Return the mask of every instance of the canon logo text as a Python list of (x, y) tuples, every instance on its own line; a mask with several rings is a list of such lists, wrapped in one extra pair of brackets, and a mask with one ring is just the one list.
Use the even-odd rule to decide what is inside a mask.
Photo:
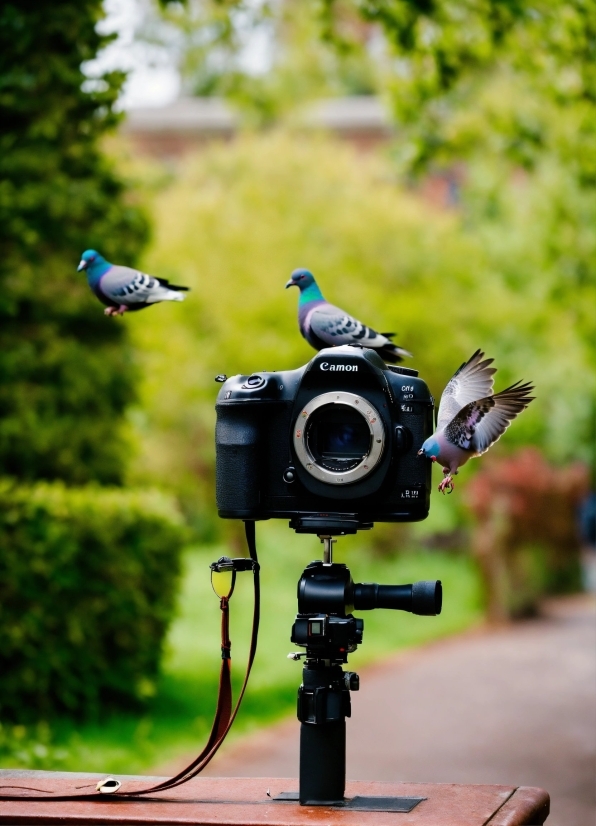
[(339, 363), (330, 365), (327, 361), (320, 364), (320, 369), (324, 371), (335, 371), (358, 372), (358, 365), (348, 364), (343, 364)]

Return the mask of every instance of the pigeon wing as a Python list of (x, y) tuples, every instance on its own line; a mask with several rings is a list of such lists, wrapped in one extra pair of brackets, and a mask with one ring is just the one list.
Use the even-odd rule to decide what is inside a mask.
[(530, 383), (521, 384), (517, 382), (500, 393), (470, 402), (459, 411), (445, 429), (445, 436), (449, 442), (478, 456), (486, 452), (502, 435), (515, 417), (527, 407), (534, 397), (529, 395), (534, 389)]
[(446, 427), (463, 408), (470, 403), (490, 396), (493, 390), (496, 368), (490, 367), (494, 359), (484, 359), (484, 352), (478, 349), (467, 362), (463, 363), (453, 376), (445, 388), (441, 397), (437, 418), (437, 429), (441, 430)]
[(325, 344), (329, 346), (347, 345), (355, 343), (375, 349), (391, 343), (385, 335), (376, 332), (334, 305), (326, 304), (315, 309), (309, 319), (309, 325), (313, 334)]
[(129, 306), (149, 304), (163, 300), (169, 288), (158, 279), (137, 270), (125, 266), (115, 265), (100, 280), (100, 289), (112, 302)]

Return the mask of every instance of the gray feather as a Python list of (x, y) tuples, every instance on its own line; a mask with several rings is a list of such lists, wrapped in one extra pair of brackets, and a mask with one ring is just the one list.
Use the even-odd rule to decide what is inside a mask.
[(529, 395), (534, 389), (530, 383), (523, 384), (517, 383), (494, 395), (478, 399), (465, 405), (448, 424), (444, 431), (446, 439), (451, 443), (478, 456), (486, 452), (502, 435), (515, 417), (525, 409), (534, 398)]
[(158, 279), (139, 271), (120, 265), (113, 265), (109, 271), (101, 278), (100, 289), (107, 297), (116, 303), (124, 304), (130, 306), (155, 303), (175, 297), (172, 289), (164, 279)]
[(360, 343), (366, 346), (379, 347), (392, 342), (388, 339), (333, 305), (327, 303), (325, 306), (319, 307), (310, 316), (310, 326), (315, 335), (327, 344), (333, 346), (354, 343)]
[(463, 363), (453, 376), (445, 388), (441, 398), (437, 419), (437, 429), (443, 429), (451, 422), (461, 409), (471, 402), (482, 399), (491, 395), (494, 384), (493, 377), (497, 370), (490, 366), (494, 359), (484, 359), (484, 352), (478, 349), (467, 362)]

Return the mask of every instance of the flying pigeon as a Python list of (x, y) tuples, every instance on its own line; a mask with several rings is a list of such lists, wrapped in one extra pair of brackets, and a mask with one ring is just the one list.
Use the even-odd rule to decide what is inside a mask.
[(325, 300), (311, 272), (305, 269), (297, 269), (292, 274), (290, 280), (286, 283), (285, 287), (297, 286), (300, 291), (298, 314), (300, 332), (312, 347), (318, 350), (331, 346), (358, 344), (377, 351), (382, 358), (391, 362), (399, 362), (406, 356), (412, 356), (409, 352), (399, 347), (390, 340), (395, 333), (379, 333)]
[(96, 250), (85, 250), (76, 271), (86, 270), (89, 287), (103, 304), (107, 305), (105, 314), (109, 316), (118, 316), (127, 311), (135, 311), (163, 301), (182, 301), (184, 297), (180, 291), (188, 291), (188, 287), (170, 284), (167, 280), (153, 277), (131, 268), (124, 266), (110, 264)]
[(423, 444), (418, 454), (442, 463), (445, 476), (437, 488), (443, 493), (454, 490), (453, 477), (470, 458), (482, 455), (500, 438), (515, 417), (525, 409), (535, 397), (529, 395), (534, 389), (533, 384), (517, 382), (499, 393), (493, 394), (493, 377), (497, 369), (490, 366), (494, 359), (484, 359), (484, 352), (477, 350), (456, 372), (447, 385), (441, 397), (437, 419), (437, 430)]

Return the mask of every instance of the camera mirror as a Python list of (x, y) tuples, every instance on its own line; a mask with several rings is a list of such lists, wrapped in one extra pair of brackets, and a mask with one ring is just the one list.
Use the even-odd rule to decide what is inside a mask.
[(370, 453), (371, 434), (366, 422), (358, 412), (344, 406), (329, 405), (320, 409), (312, 416), (307, 433), (308, 449), (316, 462), (331, 471), (342, 472), (357, 466)]
[(347, 392), (330, 392), (316, 397), (305, 406), (295, 424), (293, 441), (296, 453), (301, 464), (315, 478), (331, 484), (349, 484), (365, 477), (374, 469), (382, 455), (385, 439), (385, 432), (379, 412), (363, 397)]

